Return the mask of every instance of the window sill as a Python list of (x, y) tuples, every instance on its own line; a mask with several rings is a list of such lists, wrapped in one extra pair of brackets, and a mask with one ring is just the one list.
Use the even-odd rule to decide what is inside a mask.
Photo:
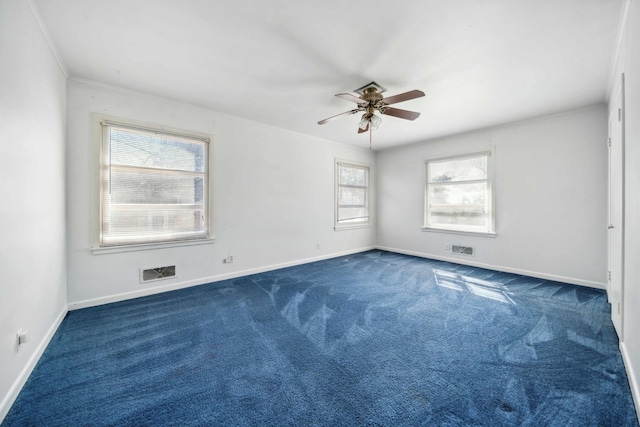
[(334, 230), (336, 231), (340, 231), (356, 229), (367, 228), (371, 228), (373, 224), (362, 224), (358, 225), (344, 225), (334, 226)]
[(429, 232), (434, 232), (465, 235), (484, 237), (494, 238), (497, 236), (495, 232), (484, 232), (470, 231), (456, 230), (440, 228), (422, 227), (422, 231)]
[(126, 252), (161, 249), (174, 247), (191, 246), (214, 244), (215, 238), (213, 238), (184, 241), (166, 242), (159, 243), (137, 244), (117, 246), (102, 247), (96, 246), (91, 248), (92, 254), (97, 255)]

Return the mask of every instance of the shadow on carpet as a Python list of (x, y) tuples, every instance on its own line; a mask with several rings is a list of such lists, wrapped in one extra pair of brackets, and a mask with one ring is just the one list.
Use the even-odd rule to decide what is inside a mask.
[(349, 425), (428, 426), (638, 426), (605, 291), (380, 251), (363, 253), (72, 312), (67, 315), (1, 426), (78, 426), (249, 425), (344, 426)]

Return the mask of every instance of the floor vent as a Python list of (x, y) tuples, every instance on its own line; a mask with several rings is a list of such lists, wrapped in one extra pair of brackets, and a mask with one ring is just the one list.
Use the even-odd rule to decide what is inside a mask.
[(451, 252), (454, 254), (466, 255), (470, 256), (474, 256), (474, 248), (469, 246), (453, 245), (451, 247)]
[(154, 268), (144, 269), (140, 269), (140, 283), (144, 283), (152, 281), (161, 280), (176, 277), (176, 269), (175, 264), (171, 266), (167, 266)]

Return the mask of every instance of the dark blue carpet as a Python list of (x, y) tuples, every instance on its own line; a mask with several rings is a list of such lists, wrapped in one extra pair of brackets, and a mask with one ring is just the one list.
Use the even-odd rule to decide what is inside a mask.
[(1, 426), (32, 426), (294, 425), (343, 426), (347, 425), (470, 426), (638, 426), (604, 291), (379, 251), (373, 251), (69, 313)]

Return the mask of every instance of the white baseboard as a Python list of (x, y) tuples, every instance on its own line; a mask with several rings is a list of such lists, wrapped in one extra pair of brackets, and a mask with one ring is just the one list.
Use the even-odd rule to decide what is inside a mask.
[(2, 422), (8, 413), (19, 394), (48, 345), (55, 334), (66, 315), (68, 311), (67, 307), (65, 305), (38, 345), (35, 351), (29, 359), (7, 394), (0, 403), (0, 424)]
[(464, 265), (494, 270), (503, 272), (516, 274), (567, 283), (579, 285), (606, 290), (606, 284), (604, 283), (589, 281), (581, 279), (537, 272), (507, 267), (472, 261), (468, 259), (446, 257), (430, 254), (382, 246), (377, 246), (374, 248), (381, 250), (409, 255), (454, 263)]
[(636, 374), (635, 368), (633, 365), (632, 360), (628, 353), (627, 348), (624, 342), (620, 342), (620, 348), (631, 391), (636, 410), (636, 414), (638, 418), (638, 422), (640, 423), (640, 380)]
[(280, 269), (343, 256), (375, 249), (376, 248), (372, 246), (336, 253), (303, 259), (244, 270), (196, 279), (167, 285), (102, 297), (74, 302), (68, 304), (68, 310), (74, 310), (106, 304), (151, 295), (219, 281)]

